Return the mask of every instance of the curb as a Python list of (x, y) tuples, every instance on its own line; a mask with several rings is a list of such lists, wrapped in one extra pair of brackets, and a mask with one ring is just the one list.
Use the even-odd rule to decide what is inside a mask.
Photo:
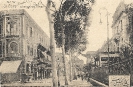
[(98, 81), (91, 78), (90, 77), (90, 81), (94, 82), (99, 85), (105, 87), (109, 87), (109, 86), (102, 83)]

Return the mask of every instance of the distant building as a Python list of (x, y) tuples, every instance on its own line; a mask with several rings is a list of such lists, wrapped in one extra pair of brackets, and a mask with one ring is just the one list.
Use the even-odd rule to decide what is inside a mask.
[[(5, 62), (6, 63), (10, 65), (7, 65), (16, 70), (16, 71), (12, 72), (15, 73), (19, 70), (19, 74), (18, 74), (17, 78), (22, 79), (21, 76), (22, 74), (26, 74), (27, 76), (31, 76), (31, 79), (37, 80), (36, 79), (48, 78), (51, 75), (49, 75), (51, 72), (51, 58), (49, 48), (50, 50), (50, 40), (48, 36), (45, 33), (37, 24), (25, 10), (6, 10), (0, 12), (0, 62), (1, 60), (0, 72), (4, 74), (6, 73), (10, 73), (10, 69), (8, 72), (4, 72), (4, 68), (5, 69), (7, 68), (2, 65), (4, 65), (6, 66)], [(12, 64), (10, 62), (16, 63), (16, 66), (18, 66), (18, 67), (12, 66)], [(22, 62), (17, 62), (17, 61), (21, 61)]]
[(77, 75), (83, 74), (82, 73), (83, 69), (82, 71), (84, 64), (84, 60), (78, 57), (73, 56), (72, 59), (72, 74), (73, 72), (72, 76), (73, 74), (73, 79), (76, 79)]
[[(59, 78), (62, 77), (60, 78), (64, 77), (65, 73), (64, 69), (64, 65), (63, 56), (61, 52), (56, 52), (55, 55), (57, 56), (55, 56), (57, 63), (56, 67), (57, 65), (57, 75), (59, 75)], [(68, 55), (65, 55), (65, 58), (66, 62), (65, 60), (66, 66), (66, 74), (68, 78), (66, 79), (69, 79), (70, 75), (70, 68), (71, 70), (70, 65), (70, 61)]]
[(82, 60), (84, 65), (85, 64), (87, 63), (87, 57), (83, 55), (85, 54), (80, 54), (78, 57), (78, 59)]
[[(110, 42), (105, 42), (101, 48), (99, 50), (99, 58), (100, 66), (107, 66), (109, 63), (110, 72), (114, 74), (118, 73), (122, 74), (122, 73), (124, 74), (128, 72), (130, 70), (126, 68), (123, 66), (129, 65), (128, 62), (129, 62), (133, 63), (133, 59), (130, 55), (132, 54), (133, 40), (133, 3), (129, 4), (126, 4), (122, 1), (118, 6), (116, 9), (116, 10), (113, 16), (112, 32), (113, 36), (112, 34), (113, 37), (108, 41)], [(108, 43), (109, 45), (109, 53), (108, 50)], [(129, 60), (130, 59), (132, 60)]]
[[(58, 68), (60, 72), (60, 76), (63, 76), (64, 74), (64, 64), (63, 57), (62, 53), (58, 52), (57, 51), (55, 55), (57, 56), (55, 56), (57, 63), (57, 70)], [(65, 60), (67, 66), (68, 64), (69, 66), (68, 61), (69, 61), (67, 57), (66, 56), (65, 54), (66, 59), (65, 57), (66, 61)], [(69, 71), (69, 69), (66, 70)]]
[[(111, 64), (112, 60), (115, 60), (120, 59), (119, 52), (118, 50), (114, 50), (117, 48), (113, 45), (115, 45), (115, 43), (112, 37), (109, 41), (110, 42), (105, 42), (102, 47), (98, 50), (97, 55), (98, 53), (98, 57), (99, 61), (98, 59), (99, 63), (98, 66), (102, 67), (103, 66), (108, 66), (108, 62), (110, 62)], [(112, 61), (115, 62), (117, 61)], [(109, 52), (108, 50), (109, 48)], [(109, 60), (108, 61), (108, 59), (109, 59)]]
[(90, 63), (94, 64), (95, 63), (96, 51), (88, 51), (85, 56), (86, 56), (87, 60), (86, 63)]

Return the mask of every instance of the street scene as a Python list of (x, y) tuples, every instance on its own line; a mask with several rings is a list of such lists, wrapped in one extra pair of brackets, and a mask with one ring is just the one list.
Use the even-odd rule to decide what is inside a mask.
[(0, 0), (0, 87), (132, 87), (133, 85), (133, 1), (131, 0), (72, 0)]

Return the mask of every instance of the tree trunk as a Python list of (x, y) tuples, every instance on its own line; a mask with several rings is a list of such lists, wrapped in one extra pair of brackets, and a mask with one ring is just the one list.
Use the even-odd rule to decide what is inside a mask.
[(50, 48), (52, 63), (52, 77), (53, 87), (58, 87), (57, 74), (56, 64), (55, 51), (55, 47), (54, 34), (54, 23), (52, 19), (51, 12), (50, 13), (51, 0), (47, 0), (47, 5), (46, 10), (49, 22), (50, 36)]
[(69, 55), (70, 63), (70, 82), (71, 82), (73, 77), (72, 74), (72, 66), (73, 68), (72, 61), (72, 56), (71, 51), (69, 51)]
[(65, 85), (68, 85), (67, 77), (66, 64), (65, 49), (64, 48), (65, 40), (64, 29), (61, 30), (63, 30), (62, 35), (62, 50), (63, 60), (64, 68), (65, 80)]

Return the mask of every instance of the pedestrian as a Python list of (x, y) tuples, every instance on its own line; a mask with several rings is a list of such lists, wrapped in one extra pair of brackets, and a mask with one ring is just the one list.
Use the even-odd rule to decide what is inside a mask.
[(77, 76), (79, 79), (79, 74)]
[(91, 81), (90, 80), (90, 74), (88, 73), (87, 79), (88, 77), (87, 82)]
[(83, 75), (81, 75), (81, 78), (83, 82)]
[(21, 79), (22, 84), (23, 83), (27, 83), (26, 82), (27, 77), (25, 73), (23, 73)]
[(88, 80), (88, 73), (85, 74), (85, 79)]

